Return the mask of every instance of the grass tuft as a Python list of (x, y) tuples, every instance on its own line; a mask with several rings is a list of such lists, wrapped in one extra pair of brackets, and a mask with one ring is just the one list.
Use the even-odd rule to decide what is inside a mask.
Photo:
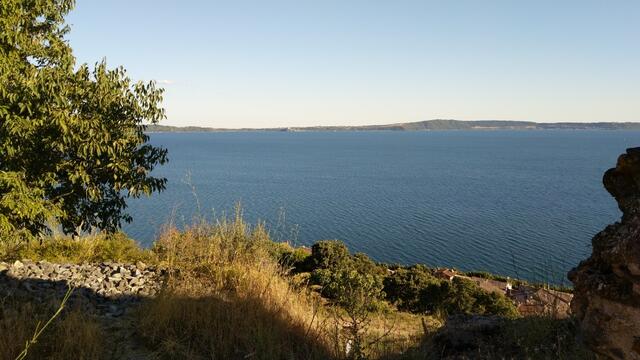
[(108, 261), (128, 263), (134, 263), (138, 261), (149, 262), (155, 261), (155, 256), (151, 251), (143, 249), (133, 240), (121, 233), (107, 234), (88, 235), (75, 240), (69, 236), (56, 235), (41, 241), (33, 241), (18, 243), (0, 242), (0, 260), (8, 262), (25, 259), (40, 261), (44, 260), (57, 263), (98, 263)]
[[(105, 335), (99, 321), (77, 309), (70, 309), (62, 312), (36, 341), (29, 346), (27, 359), (45, 359), (58, 360), (69, 359), (70, 353), (76, 359), (105, 359), (106, 350)], [(2, 303), (0, 309), (0, 360), (13, 360), (20, 355), (37, 330), (38, 324), (46, 323), (58, 309), (59, 303), (53, 302), (44, 305), (32, 302), (27, 299), (5, 298)]]
[(334, 357), (317, 315), (319, 310), (318, 300), (304, 288), (293, 284), (270, 251), (268, 234), (263, 226), (249, 227), (239, 215), (233, 220), (222, 219), (214, 224), (200, 223), (182, 231), (172, 228), (166, 229), (153, 248), (160, 264), (174, 270), (169, 279), (167, 290), (140, 310), (138, 331), (145, 342), (165, 358), (223, 358), (282, 359), (289, 358), (324, 359)]

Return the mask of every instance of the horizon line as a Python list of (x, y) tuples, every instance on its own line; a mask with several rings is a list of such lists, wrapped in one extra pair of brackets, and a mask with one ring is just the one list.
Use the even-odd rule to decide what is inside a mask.
[(193, 125), (189, 124), (181, 125), (174, 125), (161, 122), (156, 124), (148, 124), (146, 125), (165, 126), (179, 128), (198, 128), (220, 130), (253, 130), (276, 129), (298, 129), (321, 128), (349, 128), (372, 127), (398, 126), (410, 124), (414, 124), (437, 121), (472, 122), (483, 122), (490, 121), (501, 122), (524, 123), (549, 125), (558, 124), (640, 124), (640, 120), (636, 121), (568, 121), (542, 122), (531, 120), (499, 119), (481, 119), (465, 120), (448, 118), (435, 118), (431, 119), (405, 122), (384, 123), (376, 124), (370, 123), (347, 125), (309, 125), (303, 126), (299, 125), (279, 126), (278, 125), (266, 127), (219, 127), (203, 125)]

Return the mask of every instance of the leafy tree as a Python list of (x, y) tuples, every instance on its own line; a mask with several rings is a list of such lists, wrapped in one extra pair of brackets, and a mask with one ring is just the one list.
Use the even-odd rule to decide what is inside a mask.
[(351, 256), (351, 261), (353, 262), (353, 266), (360, 272), (364, 274), (368, 274), (373, 276), (381, 282), (383, 281), (384, 277), (387, 273), (387, 268), (383, 265), (378, 264), (369, 258), (366, 254), (362, 253), (357, 253)]
[(164, 117), (164, 111), (160, 106), (163, 90), (156, 88), (154, 83), (131, 82), (123, 68), (109, 69), (104, 60), (91, 69), (85, 64), (77, 65), (71, 48), (65, 38), (69, 30), (63, 18), (73, 8), (74, 0), (3, 0), (0, 4), (0, 238), (15, 236), (27, 238), (50, 231), (48, 221), (55, 218), (66, 233), (77, 233), (94, 228), (110, 231), (118, 229), (122, 223), (131, 221), (131, 216), (125, 212), (127, 198), (163, 190), (167, 179), (152, 177), (150, 173), (154, 167), (167, 161), (167, 150), (149, 145), (144, 124), (155, 124)]
[(387, 296), (387, 300), (397, 305), (399, 309), (406, 311), (420, 312), (420, 294), (423, 289), (432, 284), (438, 284), (441, 282), (432, 275), (430, 269), (423, 265), (416, 265), (406, 268), (400, 267), (395, 269), (393, 273), (384, 279), (384, 291)]
[(346, 245), (342, 242), (338, 240), (323, 240), (315, 243), (311, 249), (312, 253), (307, 259), (307, 267), (310, 272), (316, 269), (325, 269), (339, 267), (344, 263), (350, 259), (349, 251)]
[(316, 284), (322, 286), (322, 294), (328, 298), (337, 299), (340, 294), (342, 284), (338, 284), (341, 280), (341, 276), (345, 277), (345, 273), (350, 273), (359, 274), (359, 276), (371, 278), (380, 287), (380, 291), (382, 291), (385, 270), (370, 259), (366, 254), (360, 253), (351, 255), (348, 249), (344, 243), (338, 240), (325, 240), (315, 243), (312, 247), (312, 254), (305, 259), (307, 269), (312, 271), (311, 277), (311, 281)]
[(454, 278), (451, 282), (447, 281), (443, 281), (429, 285), (421, 291), (419, 307), (420, 311), (442, 311), (447, 314), (491, 314), (509, 317), (516, 317), (518, 313), (513, 303), (504, 295), (493, 292), (486, 292), (471, 281), (459, 278)]
[(370, 324), (371, 320), (370, 314), (382, 300), (384, 296), (380, 279), (373, 275), (360, 272), (353, 268), (345, 267), (347, 268), (341, 268), (327, 274), (330, 279), (327, 283), (328, 290), (333, 295), (336, 302), (344, 311), (344, 317), (340, 311), (335, 313), (346, 331), (348, 341), (350, 345), (347, 356), (352, 359), (366, 359), (366, 349), (372, 344), (367, 344), (365, 340), (367, 330)]
[(343, 242), (336, 240), (325, 240), (315, 243), (312, 247), (312, 254), (305, 259), (304, 269), (311, 272), (311, 281), (322, 287), (322, 295), (332, 300), (335, 305), (333, 313), (336, 320), (336, 326), (344, 331), (348, 345), (347, 356), (351, 359), (366, 359), (366, 349), (373, 344), (365, 342), (365, 337), (370, 321), (371, 312), (377, 311), (384, 307), (384, 297), (383, 286), (384, 270), (363, 253), (351, 255)]

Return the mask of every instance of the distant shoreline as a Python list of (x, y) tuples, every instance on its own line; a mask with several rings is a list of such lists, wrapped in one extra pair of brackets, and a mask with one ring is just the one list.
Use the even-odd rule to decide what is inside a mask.
[(177, 132), (185, 133), (202, 132), (339, 132), (372, 131), (450, 131), (454, 130), (477, 131), (488, 131), (511, 130), (523, 131), (546, 130), (640, 130), (640, 122), (623, 122), (569, 123), (565, 122), (551, 123), (540, 123), (525, 121), (480, 120), (474, 121), (448, 120), (429, 120), (425, 121), (382, 125), (348, 126), (323, 126), (301, 127), (253, 128), (239, 128), (235, 129), (200, 127), (189, 126), (183, 127), (160, 125), (148, 125), (146, 131), (150, 133)]

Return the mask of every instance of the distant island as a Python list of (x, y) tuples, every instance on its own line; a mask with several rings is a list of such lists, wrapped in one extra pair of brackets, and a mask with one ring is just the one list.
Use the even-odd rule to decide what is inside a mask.
[(235, 131), (289, 131), (293, 132), (314, 131), (426, 131), (459, 130), (582, 130), (640, 130), (640, 122), (617, 122), (573, 123), (569, 122), (547, 123), (540, 123), (528, 121), (484, 120), (467, 121), (444, 119), (436, 119), (423, 121), (380, 125), (346, 126), (324, 126), (302, 127), (256, 128), (239, 128), (235, 129), (200, 127), (191, 126), (183, 127), (160, 125), (148, 125), (147, 132), (212, 132)]

